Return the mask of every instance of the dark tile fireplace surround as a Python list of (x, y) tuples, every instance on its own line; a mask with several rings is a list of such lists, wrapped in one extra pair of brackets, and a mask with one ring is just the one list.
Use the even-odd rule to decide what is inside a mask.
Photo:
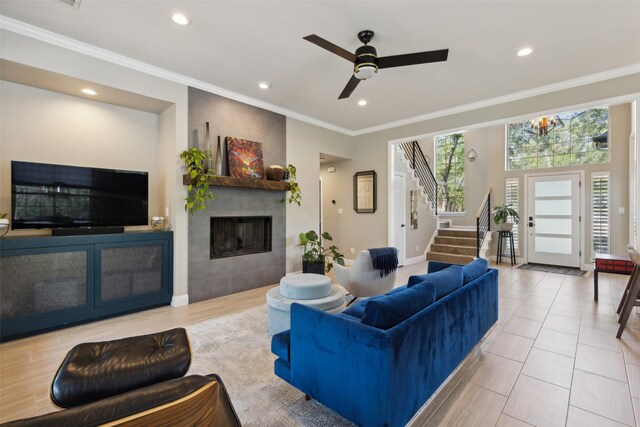
[(189, 302), (196, 302), (277, 283), (285, 275), (286, 265), (285, 237), (286, 227), (285, 218), (286, 206), (281, 201), (283, 196), (282, 192), (244, 189), (215, 188), (215, 199), (207, 204), (207, 209), (196, 213), (189, 218)]

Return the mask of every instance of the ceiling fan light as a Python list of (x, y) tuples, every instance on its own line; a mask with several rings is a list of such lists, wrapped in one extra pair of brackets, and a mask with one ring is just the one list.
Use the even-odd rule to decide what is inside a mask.
[(378, 72), (377, 67), (376, 67), (372, 65), (360, 65), (362, 66), (357, 66), (354, 71), (354, 76), (359, 79), (362, 80), (367, 80), (372, 78)]

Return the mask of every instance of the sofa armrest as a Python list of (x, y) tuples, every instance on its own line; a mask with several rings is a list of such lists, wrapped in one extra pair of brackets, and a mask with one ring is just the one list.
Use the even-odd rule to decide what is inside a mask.
[(295, 387), (352, 420), (359, 420), (365, 425), (377, 425), (388, 417), (389, 410), (388, 395), (392, 354), (389, 336), (385, 331), (363, 324), (357, 319), (350, 316), (330, 314), (304, 305), (294, 303), (291, 308), (290, 383)]
[(350, 267), (344, 267), (336, 263), (334, 265), (334, 274), (337, 282), (341, 284), (344, 287), (348, 286), (350, 281)]

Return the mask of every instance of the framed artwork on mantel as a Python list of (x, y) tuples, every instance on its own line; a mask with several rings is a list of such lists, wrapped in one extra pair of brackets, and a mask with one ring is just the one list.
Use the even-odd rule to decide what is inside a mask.
[(229, 171), (229, 176), (243, 178), (264, 179), (264, 171), (262, 145), (261, 143), (233, 137), (226, 137), (227, 152)]

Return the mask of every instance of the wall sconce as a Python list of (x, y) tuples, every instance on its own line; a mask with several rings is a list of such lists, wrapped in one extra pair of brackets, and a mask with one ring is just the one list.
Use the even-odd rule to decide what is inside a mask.
[(477, 158), (477, 153), (474, 149), (470, 149), (467, 153), (466, 158), (471, 162), (475, 161)]
[(328, 167), (327, 170), (329, 173), (335, 173), (336, 171), (336, 167), (332, 166), (330, 167)]

